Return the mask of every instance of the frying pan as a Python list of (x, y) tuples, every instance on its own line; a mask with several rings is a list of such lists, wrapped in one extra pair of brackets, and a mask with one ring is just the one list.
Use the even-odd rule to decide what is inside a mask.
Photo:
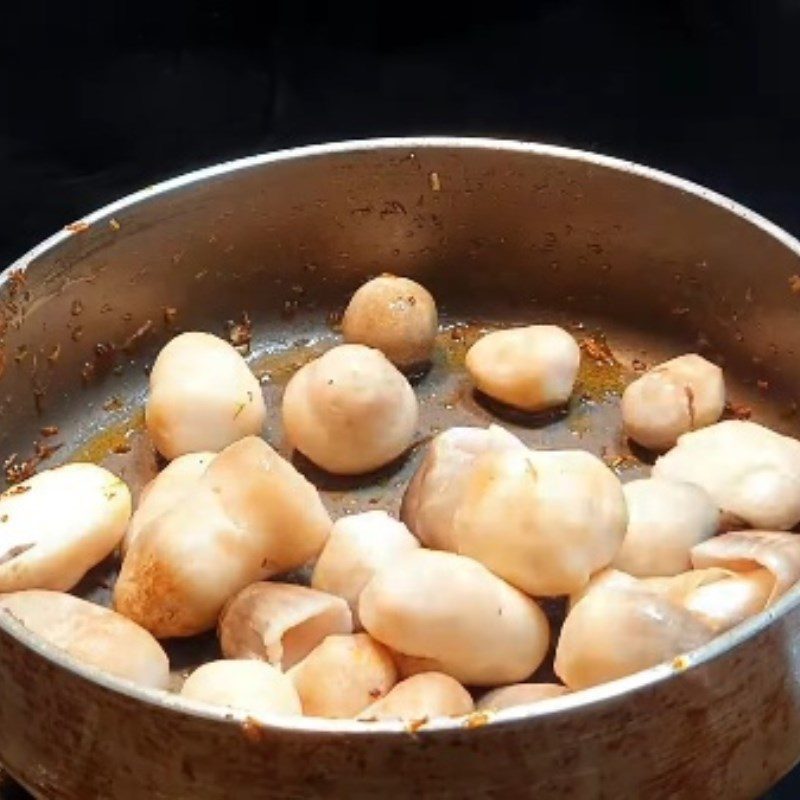
[[(0, 448), (12, 477), (75, 458), (103, 461), (138, 490), (159, 466), (140, 425), (147, 370), (160, 346), (179, 330), (200, 329), (234, 335), (262, 380), (270, 414), (265, 436), (288, 455), (280, 430), (278, 407), (282, 387), (293, 369), (337, 341), (336, 322), (350, 293), (367, 277), (385, 271), (412, 276), (428, 286), (440, 304), (443, 324), (432, 369), (415, 384), (423, 408), (416, 446), (405, 460), (368, 478), (331, 478), (295, 457), (296, 464), (318, 484), (333, 514), (373, 507), (395, 510), (427, 436), (445, 426), (500, 421), (535, 447), (583, 447), (604, 456), (625, 481), (646, 471), (645, 454), (631, 452), (621, 435), (617, 398), (624, 383), (644, 365), (687, 351), (701, 352), (724, 366), (733, 408), (785, 433), (798, 434), (795, 398), (800, 394), (800, 245), (785, 232), (726, 198), (669, 175), (612, 158), (542, 145), (479, 139), (426, 138), (377, 140), (318, 146), (259, 156), (206, 169), (144, 190), (70, 225), (15, 263), (1, 278), (2, 355)], [(36, 639), (10, 618), (0, 618), (0, 762), (37, 797), (70, 800), (420, 797), (433, 798), (752, 798), (769, 787), (800, 758), (800, 592), (795, 589), (769, 610), (681, 659), (585, 692), (502, 713), (492, 721), (434, 721), (417, 730), (400, 724), (301, 719), (255, 724), (239, 714), (197, 705), (100, 675)], [(538, 417), (510, 416), (472, 394), (463, 371), (463, 351), (481, 330), (533, 320), (565, 324), (584, 344), (579, 388), (567, 414)], [(214, 655), (213, 637), (169, 644), (176, 682), (197, 662)], [(111, 562), (96, 569), (76, 591), (106, 603), (115, 572)]]

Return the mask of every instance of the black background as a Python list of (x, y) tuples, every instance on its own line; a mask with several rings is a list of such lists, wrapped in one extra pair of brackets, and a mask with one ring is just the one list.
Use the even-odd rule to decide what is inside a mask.
[[(800, 0), (643, 0), (628, 2), (578, 0), (441, 4), (429, 1), (312, 4), (302, 1), (252, 4), (204, 0), (197, 2), (44, 2), (16, 0), (3, 6), (0, 37), (0, 265), (6, 264), (61, 226), (126, 193), (193, 168), (242, 155), (303, 143), (378, 135), (435, 133), (507, 136), (587, 148), (641, 161), (698, 181), (732, 196), (800, 235)], [(800, 780), (775, 792), (773, 798), (800, 798)]]

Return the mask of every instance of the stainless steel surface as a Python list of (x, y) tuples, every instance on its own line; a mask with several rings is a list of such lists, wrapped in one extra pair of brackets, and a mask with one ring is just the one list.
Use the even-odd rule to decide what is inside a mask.
[[(167, 182), (101, 211), (43, 244), (4, 275), (0, 453), (29, 454), (42, 426), (58, 425), (62, 447), (49, 464), (77, 454), (101, 458), (131, 429), (131, 452), (108, 457), (135, 485), (152, 473), (156, 461), (132, 421), (146, 386), (145, 366), (175, 330), (199, 327), (218, 332), (246, 312), (253, 321), (253, 364), (263, 375), (271, 412), (267, 436), (281, 446), (276, 406), (292, 364), (315, 353), (336, 335), (328, 323), (365, 276), (386, 270), (420, 278), (443, 306), (446, 323), (434, 367), (417, 385), (425, 407), (418, 439), (444, 424), (489, 419), (490, 410), (468, 391), (459, 365), (464, 342), (478, 328), (517, 321), (558, 320), (586, 337), (601, 329), (623, 366), (596, 370), (587, 356), (582, 396), (565, 417), (505, 419), (534, 444), (584, 447), (623, 457), (623, 479), (637, 473), (621, 440), (615, 394), (636, 359), (648, 362), (692, 347), (725, 363), (734, 401), (754, 406), (754, 418), (796, 435), (800, 297), (792, 291), (800, 266), (800, 247), (790, 236), (730, 201), (669, 176), (612, 159), (537, 145), (481, 140), (424, 139), (378, 141), (309, 148), (248, 159)], [(258, 727), (235, 715), (198, 707), (96, 676), (38, 642), (9, 620), (0, 620), (0, 760), (40, 798), (193, 798), (404, 797), (755, 798), (800, 758), (800, 594), (795, 590), (770, 611), (682, 660), (575, 696), (503, 713), (491, 724), (472, 728), (442, 720), (411, 734), (400, 725), (303, 720)], [(334, 512), (356, 507), (396, 507), (400, 488), (419, 452), (374, 480), (333, 481), (297, 462), (319, 482)], [(102, 570), (81, 589), (102, 601)], [(180, 669), (200, 654), (184, 646), (173, 653)]]

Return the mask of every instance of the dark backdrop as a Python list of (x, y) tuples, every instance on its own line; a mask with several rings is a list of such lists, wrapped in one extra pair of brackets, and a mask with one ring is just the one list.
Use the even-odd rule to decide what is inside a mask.
[[(800, 235), (800, 0), (640, 0), (632, 2), (578, 0), (441, 4), (433, 0), (365, 3), (331, 2), (325, 8), (298, 0), (250, 5), (220, 0), (175, 3), (144, 0), (134, 3), (15, 0), (3, 5), (0, 39), (0, 263), (5, 264), (62, 225), (111, 200), (163, 178), (231, 157), (302, 143), (386, 134), (449, 133), (509, 136), (587, 148), (638, 160), (698, 181), (734, 197)], [(800, 785), (784, 787), (775, 797), (800, 798)]]

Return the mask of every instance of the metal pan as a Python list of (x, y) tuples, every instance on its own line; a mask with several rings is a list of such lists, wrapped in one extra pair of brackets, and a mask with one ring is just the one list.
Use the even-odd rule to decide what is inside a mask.
[[(2, 275), (1, 454), (17, 454), (11, 472), (83, 457), (105, 462), (137, 489), (158, 467), (140, 426), (147, 369), (159, 347), (180, 329), (203, 329), (247, 339), (271, 412), (266, 436), (284, 451), (276, 405), (291, 370), (336, 340), (336, 319), (351, 291), (369, 275), (386, 271), (413, 276), (432, 289), (444, 313), (434, 367), (416, 383), (423, 410), (418, 443), (443, 426), (498, 418), (534, 446), (584, 447), (604, 456), (626, 481), (647, 468), (620, 435), (618, 392), (638, 367), (691, 349), (724, 364), (733, 403), (752, 407), (754, 419), (787, 433), (798, 433), (800, 325), (800, 245), (783, 231), (732, 201), (669, 175), (606, 157), (541, 145), (478, 139), (424, 138), (343, 143), (264, 155), (203, 170), (145, 190), (73, 224), (26, 255)], [(413, 732), (400, 724), (301, 720), (254, 726), (242, 717), (118, 682), (79, 665), (35, 639), (11, 619), (0, 619), (0, 762), (37, 797), (79, 800), (365, 797), (488, 798), (753, 798), (766, 789), (800, 759), (800, 593), (793, 591), (767, 612), (680, 660), (586, 692), (503, 713), (486, 726), (439, 720)], [(568, 326), (585, 345), (579, 391), (567, 414), (534, 418), (506, 415), (472, 395), (462, 370), (464, 350), (481, 330), (523, 321), (555, 321)], [(335, 515), (357, 508), (397, 508), (403, 485), (421, 455), (417, 447), (404, 462), (368, 479), (334, 479), (296, 461), (317, 483)], [(171, 646), (175, 677), (213, 652), (213, 639)], [(106, 602), (115, 567), (106, 563), (78, 587), (82, 595)]]

